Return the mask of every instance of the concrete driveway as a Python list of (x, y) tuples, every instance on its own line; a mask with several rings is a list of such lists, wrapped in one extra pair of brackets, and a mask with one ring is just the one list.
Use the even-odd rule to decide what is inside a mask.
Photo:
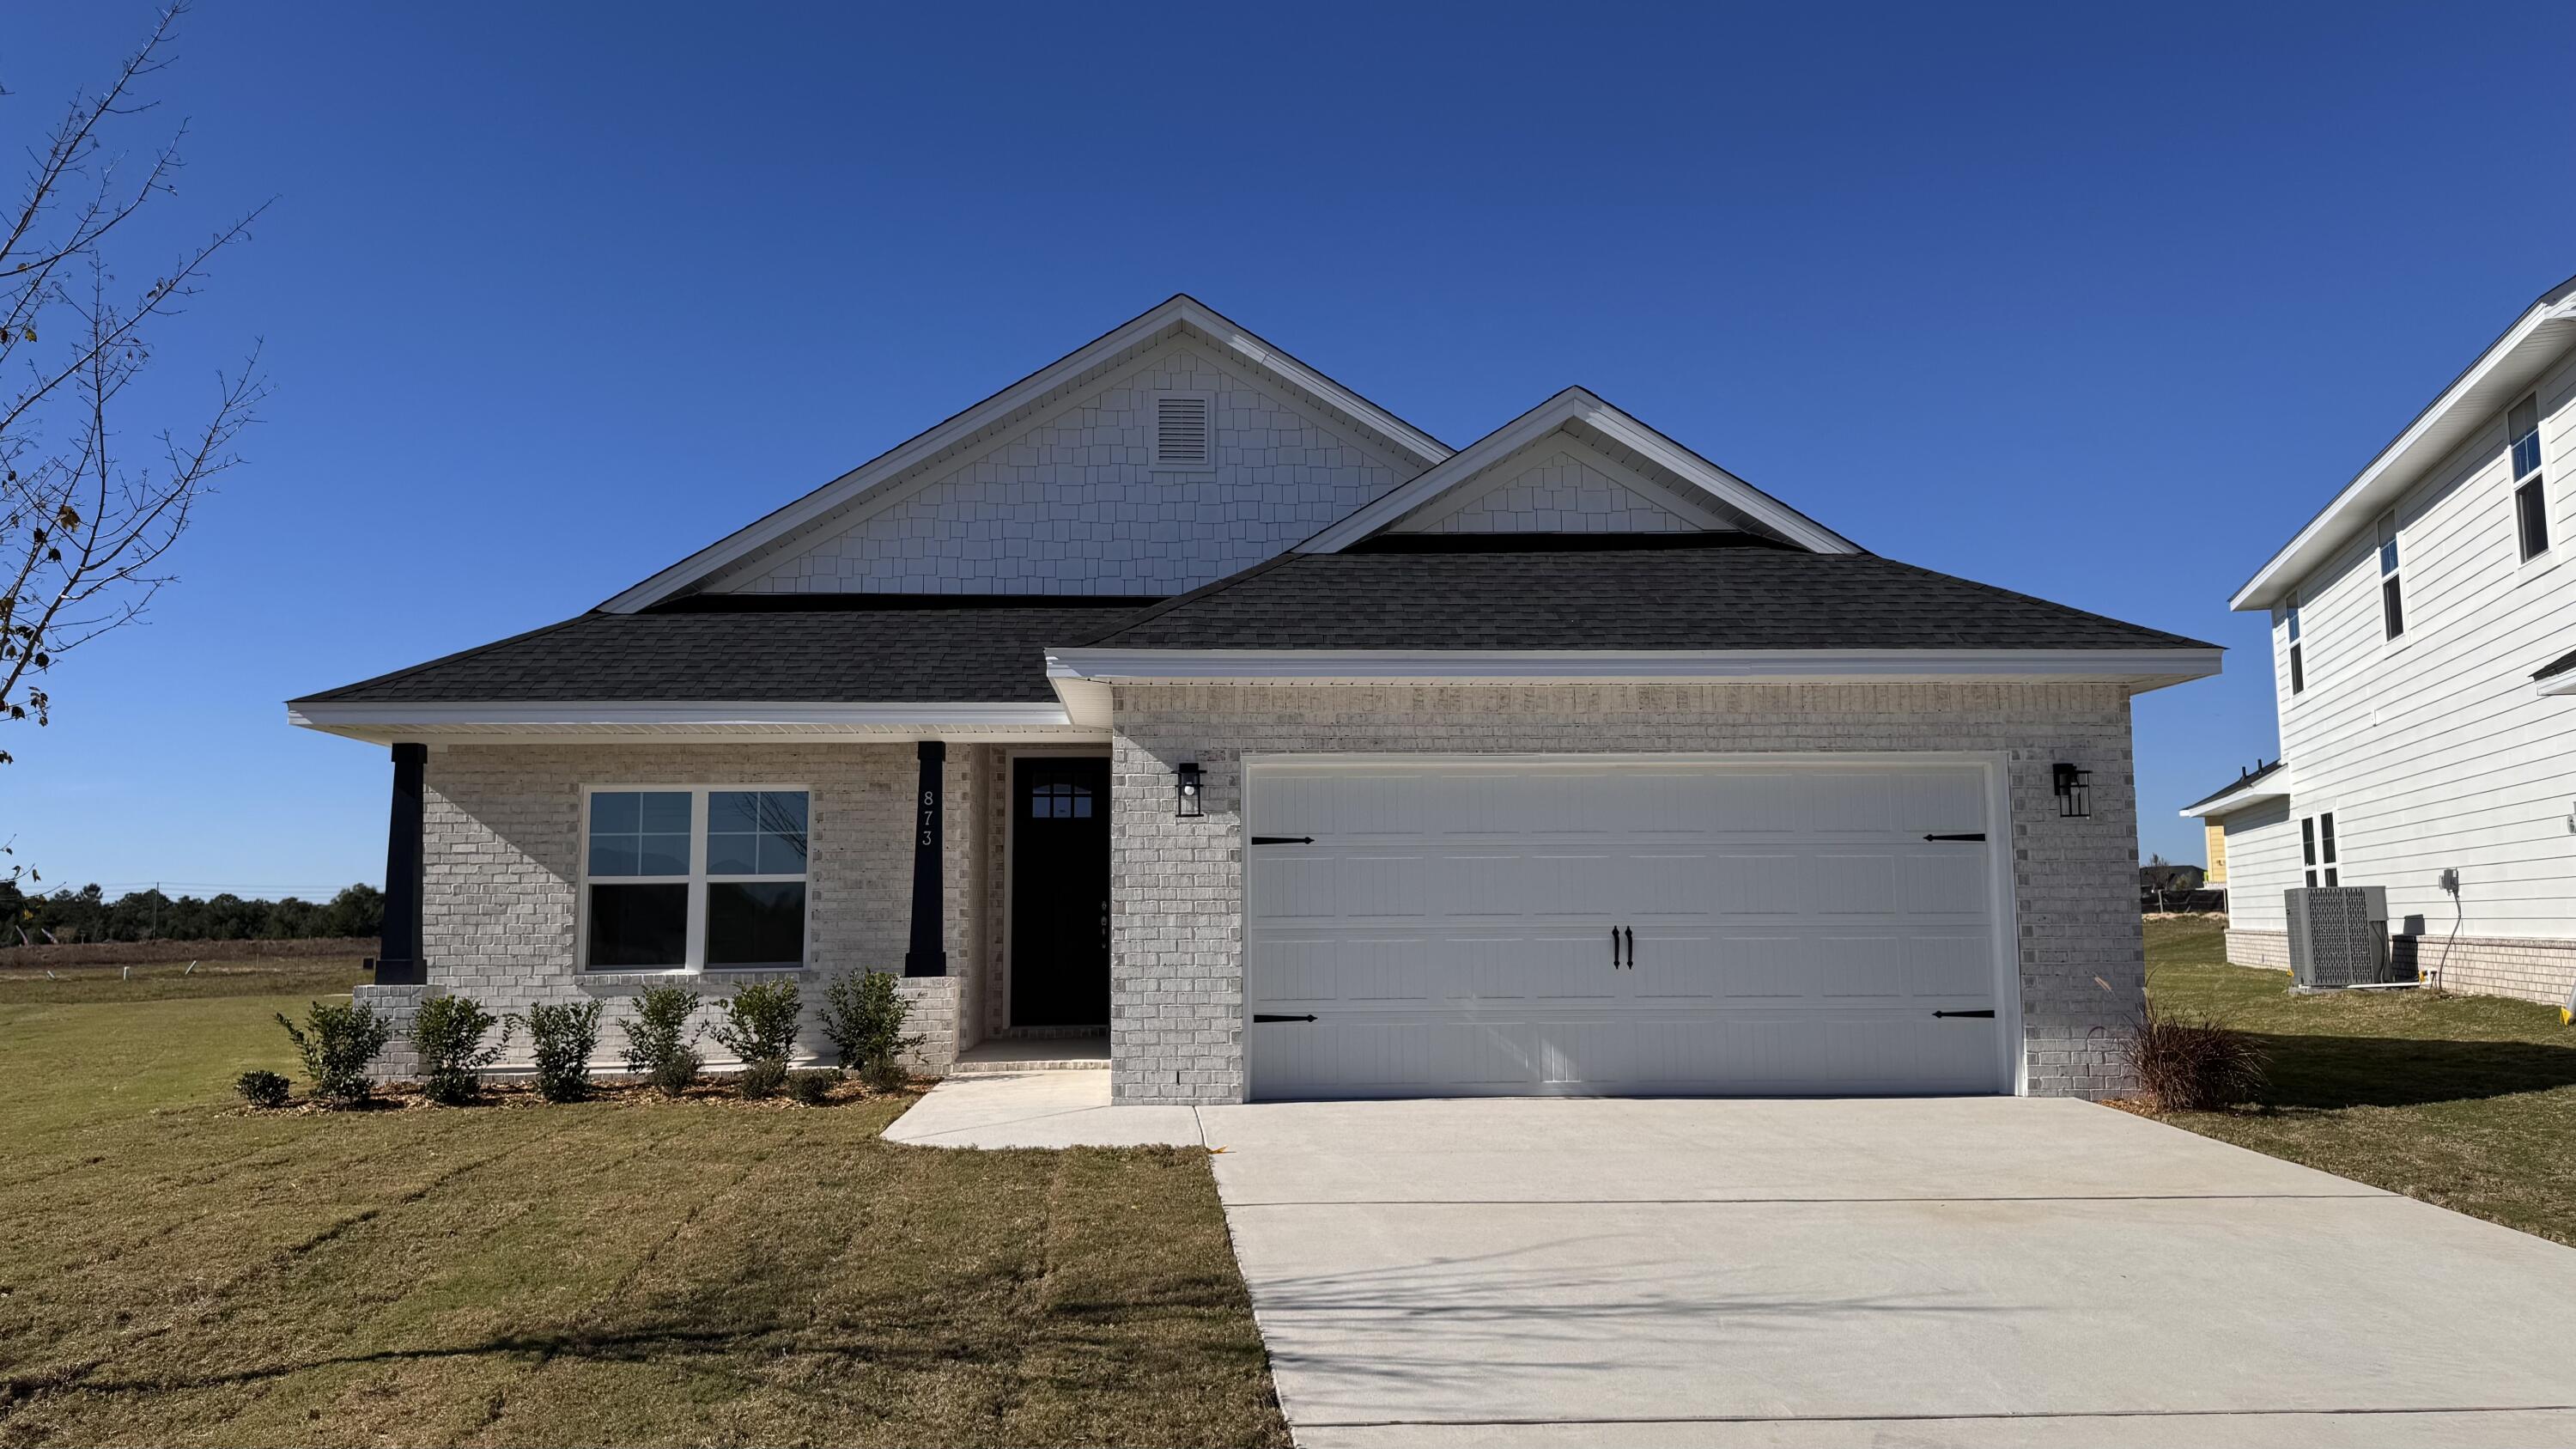
[(1301, 1444), (2259, 1445), (2576, 1443), (2576, 1251), (2088, 1103), (1961, 1098), (1900, 1101), (1441, 1101), (1197, 1108), (1288, 1417)]

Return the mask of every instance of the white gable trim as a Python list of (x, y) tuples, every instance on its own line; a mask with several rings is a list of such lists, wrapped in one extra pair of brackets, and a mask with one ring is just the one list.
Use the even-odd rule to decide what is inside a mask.
[(2229, 606), (2236, 611), (2266, 610), (2288, 598), (2299, 582), (2362, 530), (2442, 460), (2488, 426), (2576, 342), (2576, 279), (2570, 279), (2536, 302), (2431, 403), (2233, 596)]
[(425, 739), (644, 736), (693, 739), (796, 738), (1044, 738), (1076, 729), (1060, 703), (675, 702), (671, 701), (457, 702), (308, 701), (287, 707), (290, 725), (380, 743)]
[(1178, 295), (1068, 355), (818, 489), (616, 595), (601, 606), (607, 612), (628, 613), (648, 607), (835, 512), (854, 497), (904, 474), (1045, 398), (1048, 393), (1181, 325), (1215, 342), (1223, 356), (1249, 363), (1345, 412), (1428, 466), (1452, 455), (1446, 445), (1302, 363), (1192, 297)]
[(1818, 553), (1860, 553), (1853, 543), (1578, 386), (1570, 387), (1297, 547), (1300, 553), (1336, 553), (1386, 528), (1569, 423), (1580, 423), (1709, 493), (1717, 502), (1789, 542)]

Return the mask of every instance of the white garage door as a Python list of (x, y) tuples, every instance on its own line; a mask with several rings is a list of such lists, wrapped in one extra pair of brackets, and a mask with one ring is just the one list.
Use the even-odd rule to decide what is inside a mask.
[(1996, 1092), (2013, 1086), (1997, 987), (2003, 971), (1985, 767), (1973, 762), (1808, 760), (1662, 762), (1527, 756), (1505, 760), (1257, 761), (1248, 769), (1245, 972), (1250, 1093), (1256, 1098), (1511, 1094), (1888, 1094)]

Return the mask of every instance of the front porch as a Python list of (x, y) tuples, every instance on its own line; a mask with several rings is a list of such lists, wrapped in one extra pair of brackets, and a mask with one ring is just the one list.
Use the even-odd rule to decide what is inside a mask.
[[(859, 969), (899, 975), (921, 1043), (913, 1064), (924, 1072), (1026, 1070), (1031, 1063), (1107, 1066), (1109, 877), (1105, 746), (1073, 740), (663, 741), (597, 738), (397, 743), (388, 850), (388, 901), (382, 956), (357, 997), (405, 1019), (427, 994), (464, 994), (499, 1014), (546, 1002), (598, 1000), (609, 1008), (594, 1066), (610, 1071), (623, 1038), (614, 1025), (644, 989), (675, 984), (705, 996), (701, 1025), (711, 1029), (735, 987), (753, 980), (796, 980), (810, 1009), (800, 1056), (828, 1062), (831, 1052), (809, 1014), (833, 979)], [(750, 838), (728, 832), (725, 816), (751, 803), (782, 821)], [(397, 1047), (381, 1070), (398, 1077), (411, 1066)], [(709, 1039), (700, 1042), (713, 1070), (731, 1065)], [(741, 927), (747, 898), (760, 908), (755, 931)], [(518, 1041), (498, 1071), (525, 1065)], [(635, 822), (639, 810), (660, 810), (664, 823)]]

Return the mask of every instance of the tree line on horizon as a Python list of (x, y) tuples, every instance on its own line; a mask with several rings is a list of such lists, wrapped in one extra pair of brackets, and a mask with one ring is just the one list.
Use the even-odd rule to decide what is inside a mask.
[(0, 948), (81, 942), (163, 940), (275, 940), (375, 936), (381, 932), (384, 906), (381, 892), (370, 884), (352, 884), (321, 903), (290, 896), (276, 900), (248, 899), (225, 892), (206, 898), (168, 895), (157, 889), (130, 892), (109, 901), (98, 884), (46, 894), (24, 894), (15, 883), (0, 882), (0, 920), (10, 924), (0, 935)]

